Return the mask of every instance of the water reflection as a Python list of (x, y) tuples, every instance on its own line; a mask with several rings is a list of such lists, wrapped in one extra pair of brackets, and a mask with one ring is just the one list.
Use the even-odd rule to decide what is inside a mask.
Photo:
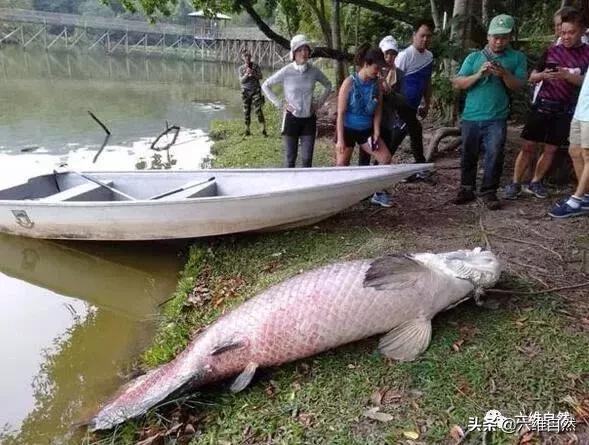
[(6, 236), (0, 237), (0, 284), (4, 290), (2, 300), (3, 311), (0, 317), (0, 356), (6, 358), (0, 383), (0, 430), (3, 423), (6, 433), (0, 442), (10, 444), (55, 443), (65, 438), (72, 424), (91, 414), (105, 395), (110, 394), (121, 384), (121, 378), (117, 373), (131, 357), (136, 356), (149, 342), (153, 332), (158, 305), (173, 293), (180, 264), (177, 254), (179, 245), (136, 245), (68, 244)]
[(3, 110), (0, 121), (0, 152), (16, 154), (24, 150), (46, 150), (51, 153), (67, 153), (73, 144), (83, 147), (99, 148), (104, 133), (86, 112), (91, 109), (111, 130), (113, 135), (111, 143), (129, 146), (141, 138), (154, 137), (163, 131), (166, 121), (189, 130), (208, 131), (211, 120), (230, 118), (239, 115), (240, 103), (235, 66), (228, 65), (163, 58), (149, 58), (137, 56), (108, 56), (101, 53), (83, 53), (31, 52), (9, 47), (0, 49), (0, 105)]

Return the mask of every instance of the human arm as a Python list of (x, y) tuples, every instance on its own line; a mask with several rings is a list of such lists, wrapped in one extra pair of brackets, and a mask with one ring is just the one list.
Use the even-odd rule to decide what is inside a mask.
[(324, 74), (321, 70), (317, 69), (316, 80), (323, 86), (324, 90), (322, 94), (314, 101), (314, 111), (320, 108), (323, 104), (332, 90), (332, 85), (328, 78)]
[(246, 65), (242, 65), (238, 67), (238, 74), (239, 80), (241, 84), (245, 83), (249, 76), (248, 70)]
[(420, 106), (418, 110), (419, 114), (422, 118), (426, 117), (428, 113), (430, 108), (433, 89), (432, 87), (432, 83), (431, 76), (426, 86), (426, 88), (424, 92), (424, 105)]
[(283, 105), (283, 101), (272, 91), (271, 87), (276, 84), (284, 82), (284, 71), (286, 67), (281, 69), (265, 80), (262, 85), (262, 90), (264, 94), (272, 104), (278, 108), (281, 108)]
[(464, 61), (456, 77), (452, 78), (452, 84), (455, 89), (462, 90), (467, 90), (473, 86), (484, 76), (488, 74), (491, 63), (487, 61), (485, 62), (477, 69), (475, 62), (476, 52), (468, 56)]
[(339, 153), (343, 153), (345, 149), (344, 132), (344, 117), (346, 112), (349, 92), (351, 87), (351, 79), (347, 77), (344, 81), (341, 86), (338, 94), (337, 109), (336, 132), (336, 148)]
[(263, 74), (261, 68), (259, 64), (254, 64), (253, 67), (253, 75), (257, 80), (261, 80), (263, 78)]
[(515, 69), (513, 73), (506, 69), (501, 64), (492, 64), (489, 70), (490, 73), (499, 77), (503, 82), (507, 88), (514, 91), (524, 86), (526, 82), (527, 62), (523, 53), (520, 53), (518, 57), (518, 61)]
[(383, 105), (383, 91), (379, 83), (378, 85), (379, 90), (378, 95), (378, 101), (377, 105), (373, 119), (373, 141), (377, 141), (380, 136), (380, 129), (382, 117)]
[(462, 90), (467, 90), (479, 81), (488, 71), (491, 62), (485, 62), (478, 71), (473, 74), (469, 75), (459, 75), (452, 79), (452, 84), (455, 89)]

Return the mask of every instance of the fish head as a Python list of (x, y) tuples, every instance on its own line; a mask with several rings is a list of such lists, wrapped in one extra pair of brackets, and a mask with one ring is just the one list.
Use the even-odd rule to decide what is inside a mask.
[(489, 288), (494, 286), (499, 279), (501, 274), (501, 265), (498, 259), (491, 251), (483, 250), (479, 247), (471, 250), (461, 250), (450, 252), (437, 254), (444, 264), (455, 277), (470, 281), (474, 285), (475, 289)]

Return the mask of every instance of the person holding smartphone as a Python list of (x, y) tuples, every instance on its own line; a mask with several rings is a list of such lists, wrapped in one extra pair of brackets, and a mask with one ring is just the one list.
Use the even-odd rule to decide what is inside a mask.
[(466, 91), (466, 95), (461, 124), (462, 145), (461, 156), (461, 185), (457, 197), (453, 200), (454, 204), (461, 205), (474, 201), (477, 197), (476, 190), (479, 156), (483, 153), (484, 172), (478, 195), (489, 210), (498, 210), (501, 206), (497, 194), (503, 169), (505, 145), (510, 104), (508, 91), (514, 91), (524, 86), (527, 73), (527, 62), (524, 54), (511, 48), (510, 43), (515, 22), (510, 15), (501, 14), (493, 18), (489, 25), (487, 39), (488, 43), (484, 50), (471, 53), (464, 61), (457, 76), (452, 80), (454, 88)]
[(392, 156), (386, 147), (380, 147), (378, 143), (380, 136), (380, 127), (382, 112), (383, 91), (378, 76), (385, 63), (382, 51), (377, 48), (371, 48), (367, 45), (362, 45), (356, 55), (356, 66), (360, 68), (357, 72), (345, 79), (340, 88), (338, 95), (336, 130), (336, 166), (349, 166), (351, 157), (355, 146), (375, 157), (380, 165), (389, 164)]
[(245, 136), (251, 135), (250, 129), (252, 106), (254, 107), (259, 122), (262, 127), (262, 132), (263, 136), (267, 136), (264, 114), (263, 113), (264, 98), (261, 90), (260, 81), (262, 78), (262, 72), (260, 66), (252, 61), (251, 53), (245, 48), (240, 51), (243, 64), (239, 66), (238, 73), (241, 89), (245, 128)]
[[(504, 198), (513, 200), (524, 193), (543, 199), (549, 195), (543, 181), (552, 163), (558, 147), (567, 146), (571, 122), (582, 82), (589, 65), (589, 46), (581, 42), (585, 28), (580, 12), (570, 7), (561, 14), (560, 35), (560, 44), (550, 46), (544, 53), (529, 78), (530, 83), (541, 84), (533, 99), (532, 109), (528, 115), (521, 136), (524, 142), (516, 160), (513, 175), (513, 181), (504, 189)], [(536, 156), (537, 144), (543, 144), (544, 149), (534, 167), (534, 173), (529, 183), (523, 182), (525, 174)]]

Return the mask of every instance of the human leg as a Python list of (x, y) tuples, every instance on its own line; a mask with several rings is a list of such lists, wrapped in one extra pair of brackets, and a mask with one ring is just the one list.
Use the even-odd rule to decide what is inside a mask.
[(265, 119), (263, 112), (264, 98), (260, 89), (254, 93), (252, 100), (255, 111), (258, 121), (262, 127), (262, 134), (267, 137)]
[(577, 177), (578, 183), (574, 193), (566, 202), (556, 204), (549, 213), (550, 216), (557, 218), (565, 218), (589, 213), (589, 196), (587, 195), (589, 192), (589, 122), (583, 122), (573, 119), (571, 126), (570, 140), (571, 146), (569, 151), (572, 159)]
[(349, 166), (350, 164), (351, 157), (353, 153), (353, 147), (345, 147), (343, 151), (341, 153), (340, 151), (336, 149), (336, 166)]
[(482, 127), (481, 139), (484, 150), (484, 169), (483, 180), (480, 189), (482, 195), (488, 193), (495, 194), (499, 186), (504, 162), (504, 150), (506, 139), (507, 125), (505, 120), (495, 120), (485, 122)]
[(284, 157), (284, 168), (294, 168), (296, 164), (297, 155), (299, 138), (294, 136), (283, 135)]
[(403, 106), (398, 109), (399, 117), (404, 121), (407, 126), (407, 132), (411, 139), (411, 146), (413, 155), (416, 163), (425, 163), (426, 161), (424, 156), (423, 141), (423, 131), (422, 126), (417, 116), (417, 111), (408, 106)]
[(478, 161), (481, 139), (478, 121), (462, 121), (461, 128), (462, 147), (461, 154), (461, 185), (457, 197), (452, 201), (456, 204), (464, 204), (476, 199), (475, 190)]
[(251, 93), (247, 90), (243, 90), (242, 93), (243, 112), (244, 116), (245, 131), (246, 135), (250, 134), (251, 115), (252, 101), (252, 97)]
[(300, 139), (301, 141), (301, 148), (302, 166), (307, 168), (312, 167), (312, 163), (315, 143), (315, 134), (311, 135), (302, 135)]

